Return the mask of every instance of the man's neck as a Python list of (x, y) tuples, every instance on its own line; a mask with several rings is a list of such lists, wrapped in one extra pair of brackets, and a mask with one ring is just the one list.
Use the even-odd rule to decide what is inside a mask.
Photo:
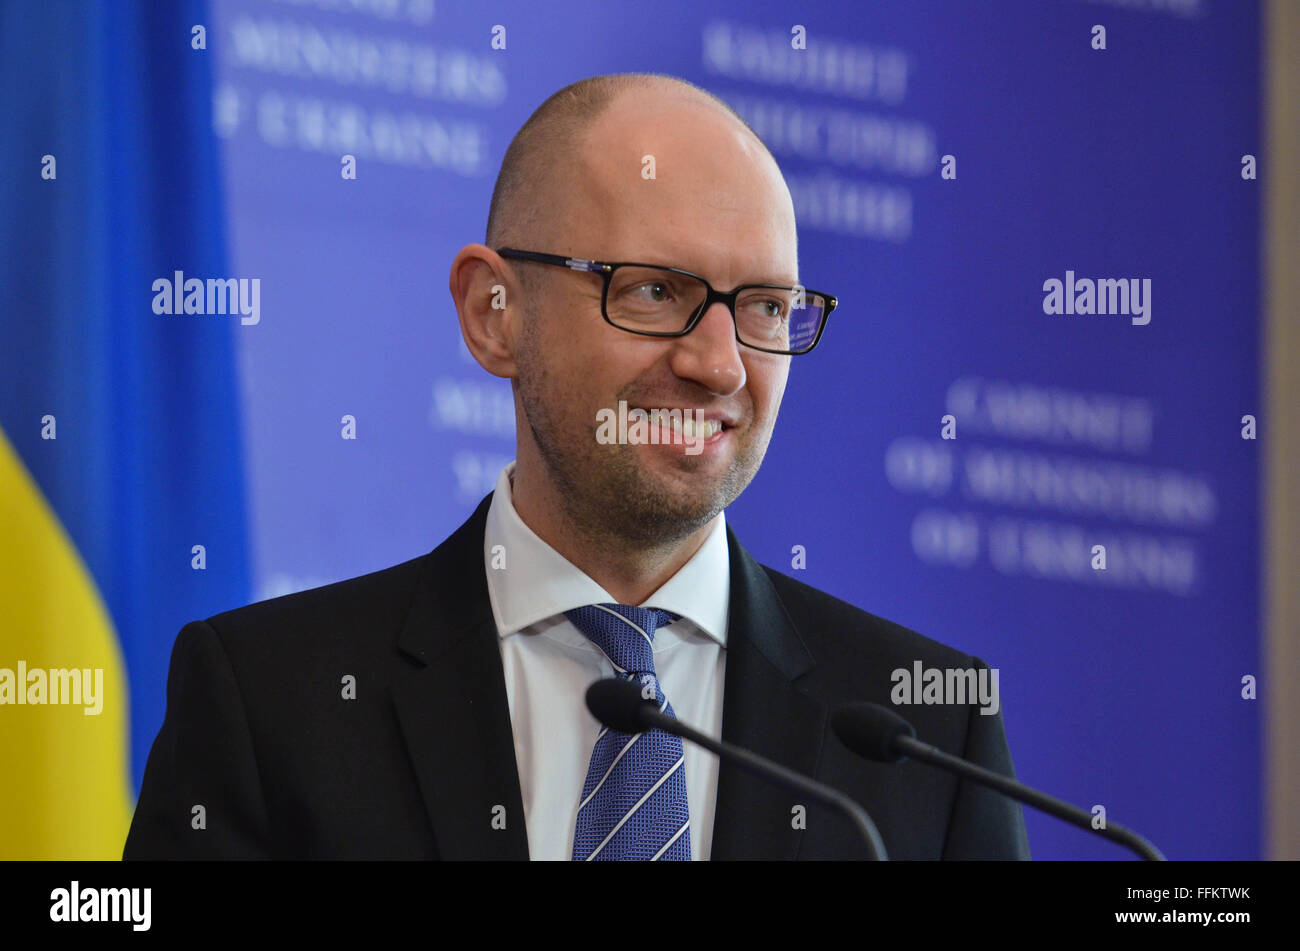
[(566, 516), (561, 498), (549, 498), (546, 486), (535, 486), (511, 473), (512, 502), (516, 513), (526, 526), (563, 557), (595, 581), (620, 604), (639, 605), (677, 573), (698, 551), (713, 529), (717, 517), (683, 538), (657, 545), (625, 541), (609, 534), (586, 531)]

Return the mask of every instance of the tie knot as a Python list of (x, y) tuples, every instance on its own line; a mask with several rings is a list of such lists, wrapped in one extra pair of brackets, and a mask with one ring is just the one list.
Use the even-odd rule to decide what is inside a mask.
[(678, 616), (662, 610), (614, 603), (604, 603), (584, 606), (565, 612), (566, 617), (590, 640), (602, 651), (621, 674), (644, 673), (655, 673), (653, 654), (653, 638), (658, 627), (676, 620)]

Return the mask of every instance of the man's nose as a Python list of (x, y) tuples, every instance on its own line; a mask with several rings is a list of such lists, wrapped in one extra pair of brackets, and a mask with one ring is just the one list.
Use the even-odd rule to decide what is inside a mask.
[(671, 362), (672, 370), (679, 377), (699, 382), (715, 395), (728, 396), (743, 388), (747, 379), (745, 366), (741, 359), (733, 318), (725, 303), (715, 302), (706, 312), (693, 330), (688, 335), (675, 339)]

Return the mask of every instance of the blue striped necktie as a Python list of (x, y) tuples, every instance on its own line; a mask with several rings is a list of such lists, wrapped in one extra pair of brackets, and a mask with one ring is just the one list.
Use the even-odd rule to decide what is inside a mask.
[[(572, 857), (575, 861), (608, 860), (691, 860), (689, 814), (682, 740), (657, 729), (631, 736), (602, 727), (595, 744), (577, 813)], [(651, 690), (663, 713), (675, 716), (658, 683), (653, 654), (653, 639), (657, 626), (677, 620), (677, 616), (661, 610), (611, 603), (590, 605), (565, 612), (567, 618), (607, 656), (618, 675), (639, 684), (648, 699)]]

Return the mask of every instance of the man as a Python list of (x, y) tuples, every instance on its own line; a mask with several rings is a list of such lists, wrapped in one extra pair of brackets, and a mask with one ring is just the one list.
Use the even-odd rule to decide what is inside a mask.
[[(526, 123), (508, 149), (493, 196), (486, 245), (470, 244), (454, 260), (449, 281), (466, 345), (485, 370), (513, 381), (518, 455), (468, 522), (430, 554), (378, 573), (236, 610), (183, 628), (174, 648), (166, 719), (152, 751), (124, 857), (487, 858), (586, 859), (861, 858), (867, 853), (844, 820), (655, 730), (634, 737), (602, 729), (583, 705), (586, 686), (604, 676), (630, 677), (668, 713), (848, 792), (872, 814), (892, 858), (1028, 858), (1021, 809), (996, 795), (920, 766), (867, 764), (844, 749), (829, 731), (829, 712), (841, 701), (888, 701), (896, 668), (983, 668), (983, 663), (754, 563), (725, 523), (723, 511), (755, 477), (771, 437), (793, 356), (814, 346), (835, 301), (798, 284), (794, 207), (777, 164), (754, 133), (724, 104), (688, 83), (657, 75), (633, 74), (586, 79), (551, 96)], [(936, 746), (1013, 775), (1001, 718), (964, 704), (908, 708), (920, 735)], [(597, 424), (618, 411), (635, 418), (621, 442)]]

